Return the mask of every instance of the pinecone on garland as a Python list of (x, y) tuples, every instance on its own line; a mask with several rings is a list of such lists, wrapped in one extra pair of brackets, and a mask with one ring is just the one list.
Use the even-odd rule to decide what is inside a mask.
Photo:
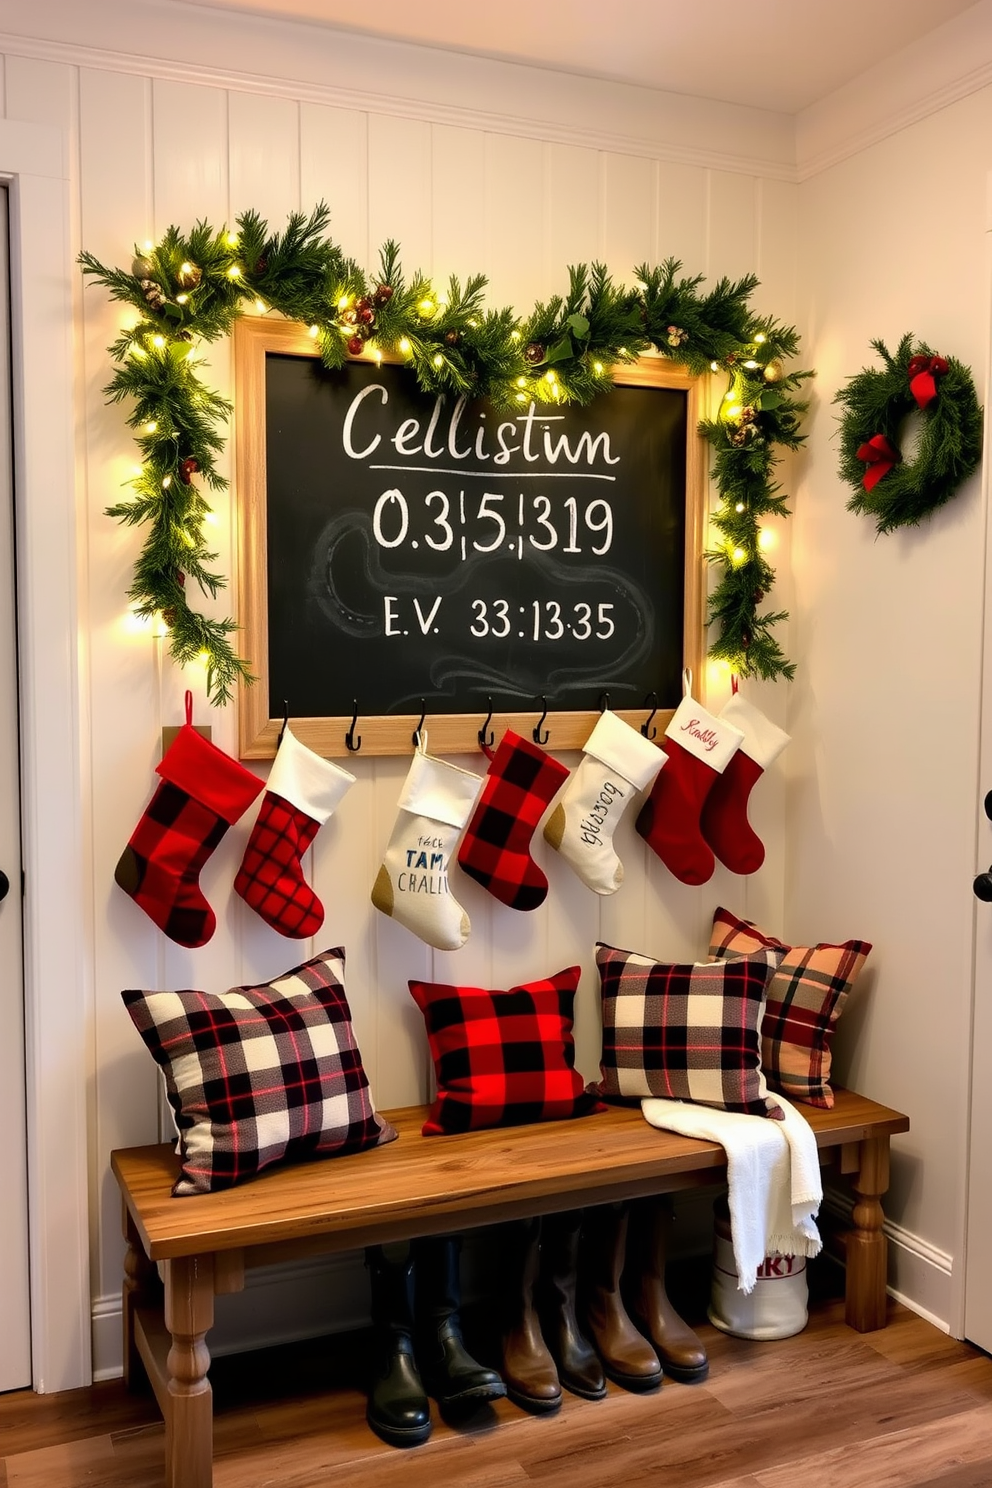
[(393, 296), (394, 290), (392, 286), (387, 284), (381, 284), (376, 287), (373, 296), (373, 303), (380, 307), (387, 305)]
[(526, 347), (524, 351), (525, 360), (531, 365), (536, 365), (542, 362), (545, 356), (545, 348), (540, 343), (534, 342), (530, 342)]
[(149, 279), (141, 279), (140, 286), (146, 300), (153, 309), (158, 310), (162, 308), (167, 301), (161, 284)]

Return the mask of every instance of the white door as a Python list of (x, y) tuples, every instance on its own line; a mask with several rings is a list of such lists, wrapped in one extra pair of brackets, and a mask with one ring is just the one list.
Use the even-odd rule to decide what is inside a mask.
[(29, 1305), (22, 953), (21, 940), (21, 879), (18, 762), (18, 730), (14, 583), (8, 229), (8, 199), (6, 187), (0, 187), (0, 874), (0, 971), (0, 1193), (3, 1197), (3, 1217), (0, 1226), (0, 1391), (23, 1387), (31, 1384)]

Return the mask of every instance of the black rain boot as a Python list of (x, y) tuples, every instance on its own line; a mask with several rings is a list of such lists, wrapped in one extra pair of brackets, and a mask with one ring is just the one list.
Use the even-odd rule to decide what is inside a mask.
[(505, 1264), (502, 1306), (502, 1372), (509, 1398), (516, 1404), (533, 1413), (546, 1414), (561, 1408), (562, 1390), (553, 1359), (543, 1338), (534, 1302), (534, 1293), (539, 1273), (541, 1229), (541, 1220), (535, 1217), (507, 1225), (500, 1233), (500, 1251)]
[(560, 1383), (571, 1392), (585, 1399), (598, 1400), (606, 1396), (606, 1383), (598, 1356), (579, 1328), (576, 1311), (577, 1268), (582, 1211), (569, 1211), (543, 1217), (540, 1258), (539, 1305), (543, 1336), (555, 1361)]
[(633, 1201), (630, 1208), (625, 1280), (630, 1314), (654, 1346), (665, 1374), (678, 1381), (689, 1383), (704, 1380), (708, 1372), (708, 1355), (700, 1338), (678, 1314), (669, 1299), (666, 1287), (665, 1267), (672, 1213), (671, 1200), (666, 1196), (653, 1196)]
[(375, 1334), (372, 1379), (365, 1417), (372, 1430), (388, 1444), (399, 1447), (415, 1446), (426, 1441), (431, 1433), (430, 1406), (415, 1363), (413, 1347), (413, 1262), (408, 1246), (369, 1247), (364, 1254), (371, 1285), (371, 1313)]
[(580, 1250), (580, 1314), (586, 1331), (598, 1351), (606, 1376), (626, 1389), (639, 1392), (657, 1388), (662, 1382), (662, 1371), (657, 1354), (628, 1316), (621, 1297), (620, 1284), (625, 1261), (628, 1215), (626, 1203), (594, 1207), (584, 1212)]
[(462, 1336), (460, 1317), (460, 1240), (455, 1236), (432, 1237), (414, 1242), (415, 1282), (418, 1352), (426, 1388), (442, 1408), (495, 1400), (506, 1396), (505, 1386), (498, 1373), (479, 1364), (466, 1350)]

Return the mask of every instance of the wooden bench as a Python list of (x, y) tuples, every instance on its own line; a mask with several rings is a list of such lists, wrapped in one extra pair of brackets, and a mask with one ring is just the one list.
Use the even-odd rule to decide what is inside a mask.
[[(123, 1295), (125, 1378), (133, 1379), (139, 1361), (144, 1365), (166, 1423), (166, 1488), (210, 1488), (212, 1480), (212, 1402), (206, 1337), (213, 1323), (215, 1294), (241, 1291), (247, 1268), (430, 1234), (458, 1231), (496, 1222), (719, 1182), (727, 1161), (722, 1146), (651, 1128), (636, 1109), (615, 1108), (585, 1119), (443, 1137), (422, 1138), (423, 1107), (386, 1113), (400, 1140), (364, 1153), (275, 1169), (240, 1187), (212, 1195), (178, 1199), (170, 1196), (179, 1162), (168, 1143), (114, 1151), (111, 1166), (122, 1191), (127, 1249)], [(851, 1179), (855, 1195), (853, 1226), (846, 1239), (846, 1321), (859, 1332), (884, 1327), (886, 1319), (886, 1246), (880, 1197), (888, 1186), (889, 1136), (909, 1130), (907, 1116), (840, 1089), (832, 1112), (802, 1108), (816, 1135), (822, 1165), (833, 1163)]]

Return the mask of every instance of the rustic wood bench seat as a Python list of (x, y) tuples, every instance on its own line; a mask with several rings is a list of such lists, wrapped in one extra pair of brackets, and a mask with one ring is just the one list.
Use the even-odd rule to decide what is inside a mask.
[[(720, 1181), (727, 1162), (721, 1145), (653, 1129), (636, 1109), (618, 1108), (578, 1120), (429, 1138), (420, 1136), (426, 1108), (386, 1112), (400, 1139), (364, 1153), (271, 1169), (247, 1184), (216, 1194), (176, 1199), (170, 1193), (180, 1165), (169, 1143), (118, 1150), (110, 1158), (123, 1198), (127, 1251), (123, 1292), (125, 1375), (130, 1381), (140, 1360), (148, 1375), (166, 1423), (166, 1488), (210, 1488), (212, 1480), (212, 1405), (206, 1336), (213, 1323), (215, 1294), (241, 1291), (246, 1269), (316, 1254), (336, 1252), (649, 1194), (673, 1192)], [(846, 1245), (846, 1321), (860, 1332), (885, 1326), (886, 1245), (880, 1197), (888, 1186), (889, 1137), (909, 1130), (908, 1117), (854, 1093), (837, 1089), (834, 1110), (802, 1109), (816, 1136), (822, 1165), (833, 1164), (851, 1179), (856, 1201)]]

